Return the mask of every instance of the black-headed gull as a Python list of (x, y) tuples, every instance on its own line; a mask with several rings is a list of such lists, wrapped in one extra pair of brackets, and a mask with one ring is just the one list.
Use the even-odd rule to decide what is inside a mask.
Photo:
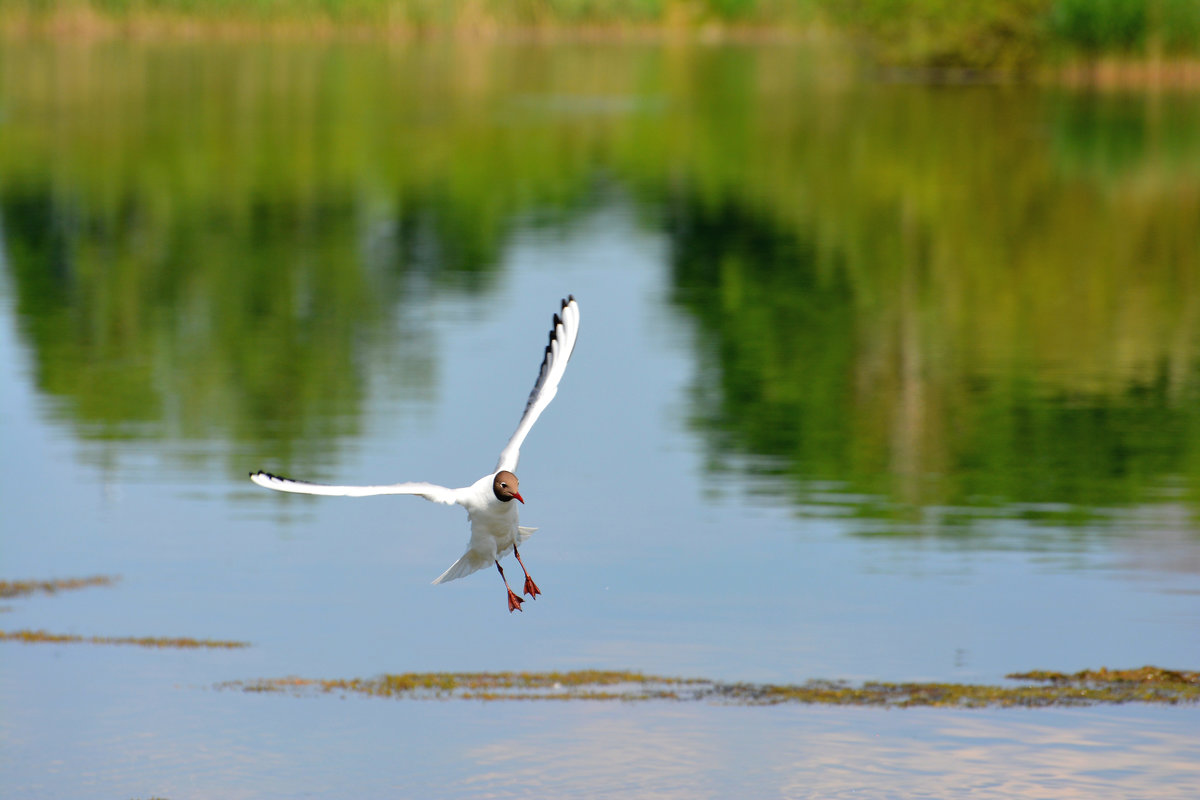
[(493, 563), (499, 571), (508, 593), (509, 611), (521, 609), (522, 600), (509, 587), (499, 560), (512, 550), (525, 574), (524, 593), (534, 598), (541, 593), (525, 568), (517, 547), (537, 529), (519, 526), (517, 507), (510, 502), (514, 499), (524, 503), (514, 471), (517, 467), (520, 447), (537, 419), (554, 397), (577, 340), (580, 318), (579, 307), (573, 296), (569, 296), (554, 317), (541, 368), (519, 424), (501, 453), (495, 470), (469, 486), (455, 489), (424, 482), (410, 482), (373, 486), (337, 486), (293, 480), (261, 471), (250, 474), (250, 479), (260, 486), (280, 491), (306, 494), (356, 497), (387, 494), (417, 495), (438, 503), (463, 506), (467, 511), (472, 532), (465, 553), (432, 583), (439, 584), (463, 577)]

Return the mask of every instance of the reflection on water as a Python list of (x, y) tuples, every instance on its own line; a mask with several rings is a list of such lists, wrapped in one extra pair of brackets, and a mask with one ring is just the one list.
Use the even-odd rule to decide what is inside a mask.
[[(479, 747), (467, 759), (478, 774), (457, 782), (471, 792), (573, 794), (581, 790), (604, 798), (625, 793), (666, 797), (729, 797), (752, 789), (761, 796), (839, 798), (844, 797), (1123, 798), (1148, 792), (1154, 796), (1183, 798), (1186, 786), (1200, 777), (1196, 747), (1178, 720), (1166, 718), (1138, 726), (1133, 718), (1051, 713), (1028, 719), (1010, 715), (964, 716), (953, 711), (939, 716), (917, 712), (885, 716), (833, 715), (815, 711), (762, 715), (753, 719), (730, 708), (702, 714), (667, 709), (654, 714), (599, 712), (581, 718), (564, 732), (557, 728), (554, 737), (535, 734)], [(728, 730), (753, 731), (746, 737), (728, 737)]]
[(7, 143), (0, 154), (1, 206), (21, 322), (42, 390), (64, 401), (60, 412), (85, 438), (223, 437), (301, 467), (356, 431), (369, 369), (396, 377), (395, 392), (420, 392), (432, 370), (418, 325), (403, 326), (431, 295), (490, 292), (504, 244), (522, 228), (550, 231), (604, 201), (612, 184), (633, 195), (645, 222), (670, 236), (673, 294), (701, 328), (693, 418), (715, 464), (785, 477), (781, 490), (798, 503), (820, 505), (831, 487), (866, 532), (975, 533), (979, 516), (1075, 527), (1108, 518), (1110, 507), (1197, 499), (1200, 271), (1200, 147), (1193, 136), (1200, 100), (1191, 96), (1101, 97), (1006, 87), (933, 88), (853, 82), (810, 53), (783, 48), (545, 48), (419, 49), (270, 47), (100, 47), (10, 47), (1, 67)]
[[(72, 659), (54, 659), (43, 668), (54, 685), (31, 679), (28, 692), (6, 707), (0, 785), (10, 797), (151, 796), (181, 798), (408, 797), (600, 797), (724, 798), (738, 796), (840, 798), (951, 797), (1125, 800), (1132, 797), (1190, 800), (1200, 776), (1200, 743), (1195, 735), (1195, 709), (1127, 706), (1102, 710), (983, 711), (709, 707), (660, 703), (614, 704), (389, 702), (245, 695), (172, 688), (169, 674), (133, 689), (139, 703), (119, 702), (131, 692), (126, 665), (101, 659), (91, 665), (93, 676)], [(10, 660), (11, 677), (32, 677), (26, 652)], [(46, 752), (71, 754), (70, 761), (47, 759)], [(95, 691), (94, 680), (117, 694)], [(74, 716), (77, 705), (91, 716)]]
[[(187, 636), (253, 643), (228, 655), (5, 651), (0, 677), (3, 793), (196, 797), (420, 793), (424, 796), (677, 794), (764, 795), (1180, 796), (1196, 782), (1192, 710), (967, 716), (798, 710), (400, 706), (213, 696), (204, 687), (266, 675), (359, 675), (398, 671), (607, 668), (741, 680), (992, 678), (1017, 669), (1197, 665), (1200, 478), (1200, 96), (1181, 94), (1098, 96), (1027, 87), (883, 85), (822, 52), (775, 46), (385, 46), (6, 42), (0, 53), (0, 426), (6, 580), (121, 574), (100, 597), (16, 606), (11, 628), (90, 636)], [(489, 463), (514, 422), (535, 365), (497, 363), (480, 344), (544, 336), (544, 304), (573, 290), (587, 320), (576, 365), (527, 446), (534, 548), (547, 593), (523, 618), (505, 619), (487, 580), (426, 586), (458, 551), (461, 520), (419, 505), (262, 497), (244, 479), (255, 468), (345, 480), (458, 479), (468, 453)], [(232, 786), (213, 786), (210, 765), (236, 765)], [(617, 480), (617, 499), (596, 502), (595, 487)]]
[[(839, 98), (836, 110), (853, 117), (828, 132), (798, 127), (813, 137), (791, 151), (810, 160), (793, 175), (796, 186), (769, 199), (766, 211), (728, 196), (717, 202), (687, 200), (671, 209), (677, 301), (700, 319), (708, 341), (701, 357), (710, 368), (696, 385), (697, 428), (709, 438), (716, 462), (745, 455), (753, 469), (789, 477), (788, 493), (800, 502), (821, 503), (830, 486), (879, 501), (843, 500), (853, 514), (868, 516), (864, 532), (974, 532), (977, 514), (1071, 526), (1094, 521), (1107, 507), (1196, 496), (1197, 367), (1200, 315), (1195, 217), (1200, 151), (1182, 141), (1198, 107), (1194, 98), (1172, 105), (1116, 103), (1018, 90), (938, 91), (920, 87), (872, 87)], [(1137, 110), (1140, 134), (1110, 155), (1103, 143)], [(1077, 143), (1081, 118), (1089, 120), (1092, 138)]]
[[(788, 492), (800, 503), (834, 503), (877, 521), (863, 526), (867, 532), (971, 532), (977, 515), (1070, 526), (1093, 523), (1113, 507), (1195, 498), (1198, 420), (1197, 328), (1200, 294), (1190, 289), (1196, 270), (1182, 259), (1134, 260), (1105, 264), (1056, 261), (1034, 252), (1016, 255), (1039, 263), (1035, 282), (1026, 281), (1006, 264), (987, 268), (953, 252), (934, 257), (948, 262), (943, 274), (901, 248), (860, 266), (822, 263), (824, 241), (774, 229), (735, 211), (682, 210), (675, 264), (679, 302), (702, 321), (707, 369), (696, 386), (697, 428), (706, 434), (718, 463), (735, 455), (749, 456), (753, 470), (789, 478)], [(1164, 234), (1150, 229), (1136, 235), (1153, 238)], [(1023, 240), (1020, 229), (1003, 235)]]

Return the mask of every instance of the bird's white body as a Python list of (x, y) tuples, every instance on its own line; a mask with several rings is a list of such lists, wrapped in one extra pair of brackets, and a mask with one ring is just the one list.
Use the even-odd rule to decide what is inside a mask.
[(499, 560), (525, 541), (537, 529), (520, 526), (516, 503), (500, 501), (493, 492), (494, 473), (483, 476), (471, 486), (454, 491), (462, 494), (455, 501), (467, 510), (471, 531), (469, 542), (463, 555), (433, 582), (437, 584), (447, 582), (470, 574)]
[[(260, 471), (249, 476), (256, 484), (279, 491), (318, 495), (343, 496), (366, 496), (388, 494), (404, 494), (420, 496), (434, 502), (465, 507), (472, 532), (464, 554), (433, 582), (444, 583), (470, 574), (494, 563), (499, 567), (499, 560), (524, 542), (536, 529), (520, 526), (518, 511), (512, 497), (524, 502), (516, 490), (516, 477), (510, 473), (517, 468), (520, 448), (534, 423), (556, 394), (558, 385), (575, 345), (579, 327), (579, 309), (574, 297), (563, 301), (560, 313), (555, 317), (539, 375), (517, 428), (502, 451), (495, 470), (466, 487), (451, 488), (424, 482), (410, 482), (371, 486), (335, 486), (288, 479)], [(503, 500), (496, 489), (501, 472), (511, 476), (513, 493)]]

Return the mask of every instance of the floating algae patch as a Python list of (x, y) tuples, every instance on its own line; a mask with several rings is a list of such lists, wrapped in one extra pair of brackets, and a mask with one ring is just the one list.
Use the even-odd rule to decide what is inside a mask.
[(19, 631), (0, 631), (0, 641), (15, 641), (25, 643), (71, 643), (117, 645), (130, 645), (151, 648), (214, 649), (235, 649), (249, 647), (249, 643), (236, 641), (197, 639), (186, 637), (129, 637), (83, 636), (68, 634), (54, 634), (43, 631), (17, 630)]
[(1200, 672), (1193, 671), (1171, 670), (1148, 665), (1137, 669), (1113, 670), (1103, 667), (1097, 670), (1085, 670), (1074, 673), (1066, 673), (1038, 670), (1007, 675), (1009, 679), (1039, 682), (1044, 688), (1052, 690), (1058, 689), (1081, 696), (1095, 697), (1097, 702), (1154, 702), (1165, 703), (1200, 702)]
[(98, 586), (110, 586), (120, 579), (114, 576), (98, 575), (89, 577), (64, 579), (15, 581), (0, 580), (0, 598), (7, 598), (24, 596), (36, 593), (54, 594), (58, 592)]
[(895, 707), (935, 706), (955, 708), (1073, 706), (1132, 702), (1176, 704), (1200, 702), (1200, 673), (1148, 667), (1132, 670), (1099, 670), (1068, 674), (1037, 671), (1007, 676), (1024, 684), (999, 686), (944, 683), (895, 683), (873, 682), (856, 685), (838, 681), (813, 681), (797, 685), (725, 683), (703, 679), (670, 678), (625, 671), (454, 673), (405, 673), (366, 679), (308, 679), (294, 677), (223, 683), (218, 688), (300, 695), (330, 693), (404, 699), (552, 700), (699, 701), (740, 705), (775, 705), (787, 703)]
[[(899, 707), (935, 706), (960, 708), (1074, 706), (1135, 702), (1175, 704), (1200, 702), (1200, 673), (1166, 670), (1154, 667), (1144, 667), (1136, 670), (1086, 671), (1072, 675), (1036, 672), (1008, 675), (1012, 679), (1034, 681), (1019, 686), (912, 682), (899, 683), (871, 682), (854, 687), (838, 682), (812, 682), (798, 686), (755, 685), (739, 684), (718, 686), (717, 693), (732, 702), (755, 705), (788, 702)], [(1054, 675), (1053, 679), (1039, 676)]]
[[(50, 643), (55, 644), (72, 643), (114, 645), (130, 645), (151, 648), (196, 649), (234, 649), (248, 647), (246, 642), (175, 637), (132, 637), (86, 636), (71, 634), (57, 634), (26, 629), (13, 631), (0, 631), (0, 641), (12, 641), (26, 643)], [(119, 577), (100, 575), (81, 578), (28, 581), (0, 581), (0, 597), (16, 597), (39, 593), (53, 594), (58, 592), (95, 586), (109, 586), (118, 581)]]
[(409, 699), (550, 700), (608, 700), (687, 699), (681, 695), (710, 684), (706, 681), (648, 676), (636, 672), (586, 670), (569, 672), (518, 672), (420, 673), (389, 674), (369, 679), (308, 679), (293, 677), (222, 683), (218, 688), (237, 689), (249, 692), (282, 692), (300, 695), (314, 693), (362, 694), (370, 696)]

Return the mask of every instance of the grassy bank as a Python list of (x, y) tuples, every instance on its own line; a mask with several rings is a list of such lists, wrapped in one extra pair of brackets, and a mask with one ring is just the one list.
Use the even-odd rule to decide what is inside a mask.
[(240, 3), (233, 0), (8, 0), (0, 11), (0, 22), (8, 29), (93, 32), (150, 32), (154, 31), (315, 33), (387, 36), (464, 35), (474, 36), (519, 33), (564, 33), (599, 34), (723, 32), (733, 30), (791, 32), (810, 29), (820, 21), (822, 0), (249, 0)]
[(1040, 64), (1090, 62), (1096, 60), (1157, 61), (1195, 58), (1200, 52), (1200, 4), (1193, 0), (962, 0), (952, 4), (939, 0), (850, 0), (846, 2), (825, 2), (821, 4), (835, 25), (858, 36), (881, 61), (894, 64), (950, 68), (1020, 69)]
[[(953, 4), (938, 0), (245, 0), (7, 0), (0, 11), (0, 28), (11, 34), (172, 36), (263, 35), (406, 37), (450, 35), (458, 36), (563, 35), (608, 36), (797, 37), (831, 32), (849, 39), (882, 64), (929, 69), (1022, 71), (1049, 65), (1070, 65), (1078, 76), (1097, 63), (1117, 63), (1156, 64), (1158, 73), (1194, 75), (1200, 48), (1200, 3), (1195, 0), (962, 0)], [(1128, 73), (1117, 67), (1115, 83)]]

